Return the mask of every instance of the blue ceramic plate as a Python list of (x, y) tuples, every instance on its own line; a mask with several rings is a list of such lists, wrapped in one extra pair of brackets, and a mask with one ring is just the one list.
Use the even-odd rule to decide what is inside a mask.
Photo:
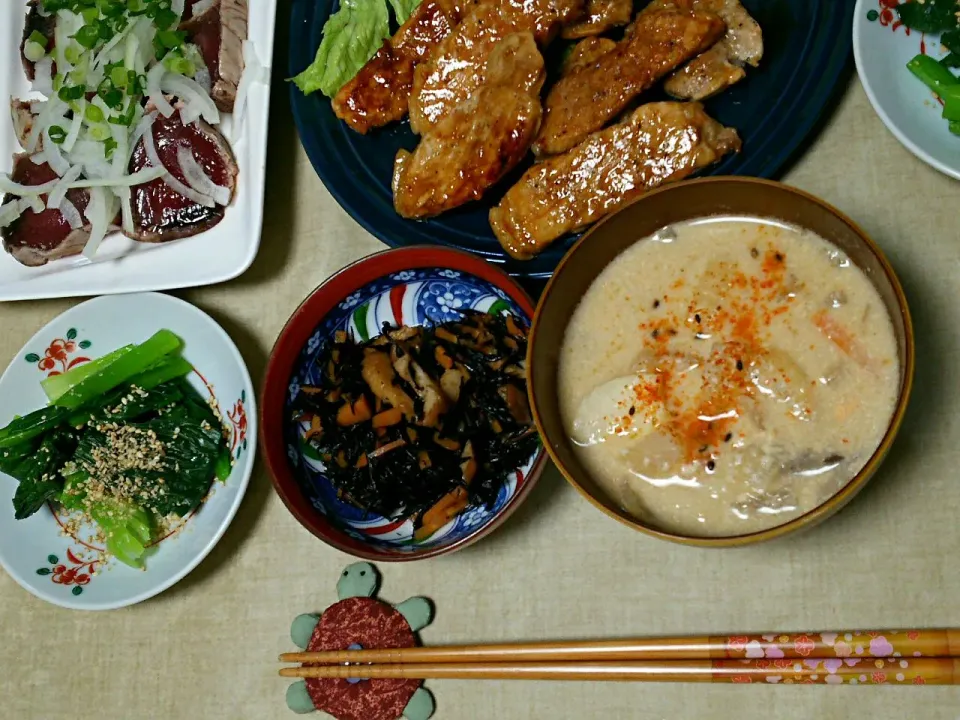
[[(808, 136), (830, 100), (851, 54), (851, 23), (855, 0), (742, 0), (764, 29), (766, 53), (760, 69), (750, 71), (745, 81), (706, 103), (708, 111), (719, 121), (738, 130), (743, 140), (743, 151), (710, 169), (707, 174), (777, 177)], [(428, 221), (403, 220), (393, 209), (390, 182), (393, 160), (399, 148), (413, 149), (417, 141), (405, 123), (363, 135), (356, 134), (334, 116), (329, 100), (318, 93), (306, 97), (291, 83), (292, 105), (302, 144), (322, 181), (345, 210), (368, 231), (392, 247), (420, 244), (446, 245), (479, 254), (514, 275), (541, 278), (549, 276), (576, 236), (562, 240), (534, 260), (523, 262), (506, 257), (488, 224), (488, 212), (523, 167), (482, 200)], [(296, 76), (312, 62), (327, 18), (339, 7), (339, 0), (293, 0), (289, 73)], [(658, 99), (653, 92), (648, 99)]]
[(322, 385), (319, 358), (338, 330), (361, 342), (380, 335), (384, 324), (415, 326), (437, 324), (460, 317), (462, 309), (497, 314), (509, 311), (529, 326), (533, 312), (532, 302), (511, 280), (487, 263), (461, 252), (420, 247), (388, 251), (361, 260), (326, 281), (302, 305), (284, 328), (270, 358), (264, 390), (265, 443), (267, 459), (279, 493), (295, 516), (314, 534), (348, 553), (379, 560), (411, 560), (449, 552), (477, 540), (493, 530), (521, 502), (536, 481), (546, 461), (541, 447), (516, 471), (507, 477), (492, 506), (470, 506), (429, 538), (416, 540), (412, 520), (387, 518), (366, 512), (340, 499), (326, 473), (323, 461), (305, 438), (310, 421), (297, 418), (291, 404), (303, 385)]

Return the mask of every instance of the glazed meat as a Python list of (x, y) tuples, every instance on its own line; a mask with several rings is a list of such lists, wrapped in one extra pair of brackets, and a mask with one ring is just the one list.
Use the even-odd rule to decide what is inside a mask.
[[(146, 144), (151, 139), (162, 164), (180, 183), (187, 184), (178, 154), (181, 147), (187, 148), (208, 177), (218, 186), (228, 189), (231, 195), (235, 191), (238, 169), (231, 149), (225, 138), (216, 130), (201, 120), (187, 125), (182, 124), (180, 112), (176, 112), (168, 118), (158, 115), (152, 127), (135, 149), (130, 160), (129, 173), (135, 173), (150, 164)], [(197, 235), (217, 225), (224, 217), (225, 207), (216, 203), (202, 204), (181, 194), (161, 178), (132, 188), (132, 213), (135, 231), (129, 237), (140, 242), (158, 243)]]
[(706, 49), (718, 40), (725, 30), (725, 23), (714, 13), (663, 10), (642, 14), (635, 23), (633, 30), (612, 50), (593, 63), (560, 79), (549, 92), (545, 101), (543, 126), (533, 148), (537, 155), (551, 155), (565, 152), (579, 143), (591, 133), (602, 128), (611, 120), (624, 111), (632, 100), (678, 66)]
[(545, 79), (544, 64), (532, 32), (509, 35), (498, 43), (491, 54), (484, 73), (484, 82), (474, 94), (447, 114), (425, 134), (413, 153), (401, 150), (396, 159), (393, 181), (394, 205), (400, 215), (410, 218), (429, 217), (477, 199), (526, 155), (539, 127), (541, 111), (539, 94)]
[[(31, 209), (25, 210), (16, 221), (0, 230), (4, 248), (21, 264), (32, 267), (43, 266), (49, 261), (80, 254), (90, 236), (91, 226), (87, 223), (73, 228), (59, 208), (51, 208), (36, 212)], [(15, 156), (11, 179), (20, 184), (30, 186), (41, 185), (57, 180), (58, 176), (47, 163), (35, 164), (26, 153)], [(66, 198), (80, 214), (82, 218), (89, 201), (89, 194), (85, 190), (74, 189), (67, 192)], [(16, 197), (8, 194), (4, 199), (5, 203), (18, 202)], [(47, 195), (40, 195), (41, 200), (46, 203)]]
[(463, 12), (455, 0), (424, 0), (392, 37), (386, 40), (381, 48), (366, 64), (334, 97), (332, 103), (335, 114), (357, 132), (362, 133), (403, 119), (408, 111), (410, 94), (413, 84), (414, 68), (427, 57), (461, 20)]
[(562, 235), (582, 228), (617, 210), (637, 196), (664, 183), (683, 179), (696, 170), (714, 163), (728, 153), (739, 150), (740, 140), (735, 130), (723, 126), (708, 116), (699, 103), (662, 102), (644, 105), (629, 114), (621, 123), (595, 133), (574, 149), (534, 165), (490, 212), (491, 226), (505, 250), (516, 259), (527, 259), (539, 253)]
[(716, 95), (746, 77), (744, 65), (758, 66), (763, 54), (763, 38), (760, 26), (745, 9), (739, 0), (658, 0), (658, 5), (716, 13), (725, 21), (727, 28), (725, 36), (714, 46), (693, 60), (666, 80), (664, 88), (667, 93), (679, 99), (702, 100)]
[(218, 108), (223, 112), (232, 112), (244, 66), (243, 53), (243, 43), (247, 36), (248, 13), (247, 0), (215, 0), (214, 4), (199, 15), (192, 16), (193, 4), (189, 7), (190, 18), (180, 24), (180, 30), (186, 32), (191, 42), (197, 44), (209, 71), (211, 80), (211, 95)]
[(417, 66), (414, 72), (414, 84), (409, 103), (410, 127), (416, 133), (422, 135), (460, 104), (472, 96), (483, 83), (485, 70), (491, 51), (502, 38), (513, 33), (531, 31), (539, 44), (544, 45), (555, 37), (561, 23), (582, 15), (585, 0), (487, 0), (470, 12), (453, 32), (443, 40), (429, 60)]
[(565, 25), (561, 32), (563, 38), (574, 39), (601, 35), (616, 27), (625, 25), (630, 22), (633, 14), (633, 0), (588, 0), (584, 17)]
[(617, 47), (617, 42), (609, 38), (589, 37), (575, 44), (565, 59), (561, 68), (561, 76), (568, 75), (598, 60), (604, 55)]

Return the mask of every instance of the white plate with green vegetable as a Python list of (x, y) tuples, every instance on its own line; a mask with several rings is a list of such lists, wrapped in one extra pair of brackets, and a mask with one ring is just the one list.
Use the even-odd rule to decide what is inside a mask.
[(923, 3), (903, 3), (894, 9), (881, 0), (858, 0), (853, 27), (854, 53), (859, 76), (872, 105), (883, 122), (902, 144), (920, 159), (947, 175), (960, 179), (960, 79), (956, 68), (960, 68), (960, 9), (955, 0), (927, 0)]
[(0, 379), (0, 564), (19, 584), (39, 598), (63, 607), (91, 610), (113, 609), (141, 602), (169, 588), (197, 566), (216, 544), (234, 517), (246, 490), (254, 463), (257, 417), (251, 380), (240, 353), (224, 330), (206, 314), (180, 299), (154, 293), (96, 298), (70, 309), (38, 332), (20, 351)]

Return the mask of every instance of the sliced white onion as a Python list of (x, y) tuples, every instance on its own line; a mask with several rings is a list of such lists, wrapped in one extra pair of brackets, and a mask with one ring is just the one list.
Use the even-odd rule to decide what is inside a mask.
[(65, 197), (60, 202), (58, 208), (61, 213), (72, 229), (77, 229), (83, 226), (83, 221), (79, 211), (73, 203)]
[(86, 109), (87, 102), (81, 99), (77, 101), (77, 108), (74, 112), (68, 133), (62, 144), (62, 150), (65, 154), (71, 152), (79, 136), (82, 127), (84, 114)]
[(205, 195), (212, 197), (217, 204), (223, 206), (229, 205), (232, 195), (230, 188), (218, 185), (207, 175), (203, 168), (195, 158), (192, 151), (189, 147), (181, 145), (177, 151), (177, 158), (188, 184), (195, 190)]
[(127, 37), (131, 30), (140, 20), (138, 17), (135, 21), (127, 23), (126, 27), (122, 30), (114, 35), (104, 46), (97, 55), (92, 66), (94, 68), (102, 68), (111, 58), (111, 53), (117, 45)]
[(79, 165), (75, 165), (69, 169), (51, 191), (48, 196), (46, 207), (50, 209), (58, 208), (63, 200), (66, 196), (70, 184), (76, 181), (80, 177), (83, 167)]
[(31, 210), (36, 214), (42, 213), (46, 209), (44, 203), (39, 195), (32, 195), (23, 198), (18, 201), (22, 213)]
[(220, 114), (212, 99), (195, 80), (173, 73), (167, 73), (160, 79), (160, 87), (163, 91), (177, 96), (188, 106), (198, 106), (202, 116), (209, 124), (217, 124), (220, 120)]
[(131, 191), (129, 187), (113, 188), (114, 193), (119, 197), (121, 204), (122, 227), (125, 233), (133, 234), (135, 230), (132, 211), (131, 195)]
[(171, 10), (176, 14), (178, 18), (182, 17), (185, 7), (185, 0), (172, 0), (171, 6)]
[(22, 211), (19, 201), (13, 200), (1, 206), (0, 207), (0, 229), (8, 226), (21, 217)]
[[(179, 194), (196, 203), (205, 207), (213, 208), (216, 204), (213, 198), (209, 196), (194, 190), (183, 183), (170, 172), (163, 176), (165, 184)], [(144, 134), (144, 146), (150, 163), (156, 168), (165, 168), (157, 151), (152, 129)]]
[(269, 84), (270, 70), (262, 65), (257, 54), (255, 46), (252, 41), (244, 40), (243, 47), (244, 68), (239, 82), (233, 111), (234, 123), (231, 136), (234, 141), (239, 139), (242, 129), (248, 103), (249, 90), (254, 83), (261, 84)]
[(61, 177), (70, 169), (70, 163), (63, 155), (59, 145), (50, 138), (49, 127), (44, 132), (44, 146), (49, 165), (56, 174)]
[(161, 83), (167, 72), (165, 67), (161, 61), (154, 66), (147, 72), (147, 82), (146, 93), (150, 101), (165, 118), (171, 117), (174, 111), (173, 107), (166, 99), (161, 88)]
[(84, 213), (91, 226), (90, 236), (83, 250), (83, 255), (92, 260), (107, 232), (112, 218), (109, 216), (110, 204), (107, 191), (101, 188), (94, 188), (90, 190), (90, 198)]
[(30, 155), (30, 159), (33, 164), (38, 166), (47, 163), (46, 151), (42, 151), (31, 156)]
[(47, 97), (53, 95), (53, 82), (52, 78), (53, 74), (52, 69), (53, 65), (53, 61), (51, 57), (45, 57), (34, 64), (34, 79), (32, 85), (33, 90)]
[(118, 177), (110, 176), (93, 179), (87, 178), (70, 183), (67, 189), (119, 187), (130, 187), (140, 185), (169, 175), (169, 171), (163, 166), (157, 167), (146, 167), (135, 173)]
[[(37, 148), (41, 141), (42, 135), (42, 131), (48, 126), (54, 122), (54, 118), (62, 116), (65, 106), (57, 97), (52, 97), (48, 100), (43, 102), (37, 103), (40, 107), (39, 111), (36, 116), (30, 134), (27, 139), (25, 150), (30, 153), (34, 152)], [(36, 106), (32, 109), (36, 110)]]
[(211, 8), (216, 0), (198, 0), (193, 6), (192, 10), (193, 14), (193, 17), (199, 16)]
[(0, 173), (0, 192), (7, 193), (21, 197), (39, 196), (50, 192), (56, 185), (59, 181), (59, 178), (39, 185), (24, 185), (14, 182), (7, 173)]
[(212, 78), (209, 69), (203, 64), (202, 66), (198, 67), (194, 75), (194, 79), (208, 95), (212, 92)]

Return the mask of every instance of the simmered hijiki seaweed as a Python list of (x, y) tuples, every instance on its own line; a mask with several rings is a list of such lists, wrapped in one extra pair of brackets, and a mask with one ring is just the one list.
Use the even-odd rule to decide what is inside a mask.
[(461, 318), (431, 327), (384, 326), (383, 334), (360, 345), (339, 331), (317, 360), (322, 379), (318, 386), (302, 386), (294, 402), (295, 418), (309, 422), (305, 438), (316, 449), (326, 466), (328, 477), (342, 499), (362, 509), (391, 519), (412, 518), (417, 539), (428, 537), (471, 504), (492, 505), (508, 475), (524, 465), (539, 443), (527, 402), (525, 358), (528, 332), (514, 316), (466, 311)]

